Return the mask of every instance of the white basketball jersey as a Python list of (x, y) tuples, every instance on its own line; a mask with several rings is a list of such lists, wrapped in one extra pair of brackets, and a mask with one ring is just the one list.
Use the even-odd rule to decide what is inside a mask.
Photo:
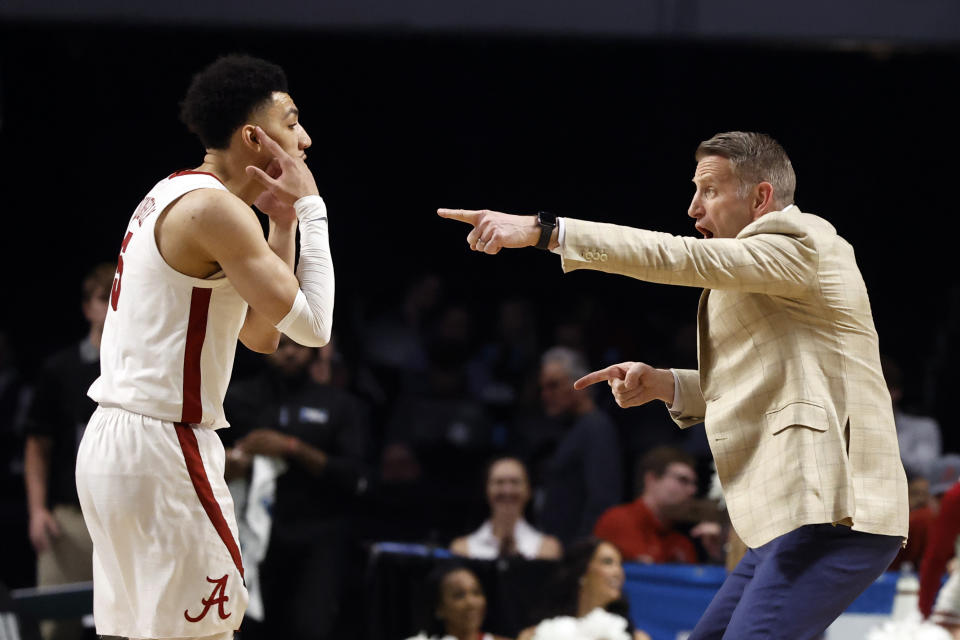
[(132, 216), (122, 243), (101, 343), (101, 374), (87, 394), (102, 406), (115, 407), (158, 419), (217, 428), (227, 426), (222, 405), (232, 370), (238, 337), (248, 306), (222, 272), (207, 279), (194, 278), (178, 272), (165, 262), (156, 243), (154, 228), (157, 218), (171, 203), (186, 193), (200, 188), (227, 189), (211, 174), (183, 170), (162, 180), (145, 197)]

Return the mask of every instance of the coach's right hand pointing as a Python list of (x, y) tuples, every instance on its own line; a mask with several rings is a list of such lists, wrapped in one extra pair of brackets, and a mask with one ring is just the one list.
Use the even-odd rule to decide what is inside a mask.
[(674, 397), (674, 375), (669, 369), (656, 369), (642, 362), (622, 362), (590, 373), (575, 382), (573, 387), (578, 390), (599, 382), (606, 381), (610, 385), (612, 394), (618, 405), (623, 408), (643, 405), (655, 399), (663, 400), (668, 406), (672, 404)]
[[(537, 245), (540, 232), (536, 216), (515, 215), (486, 210), (469, 210), (440, 208), (437, 212), (441, 217), (460, 221), (469, 224), (473, 227), (467, 237), (467, 241), (471, 249), (494, 255), (504, 248), (519, 248)], [(548, 248), (553, 248), (558, 245), (555, 228)]]

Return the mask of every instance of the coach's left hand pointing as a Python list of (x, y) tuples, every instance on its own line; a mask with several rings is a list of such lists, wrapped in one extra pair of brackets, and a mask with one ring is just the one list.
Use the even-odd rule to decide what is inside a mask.
[(612, 395), (620, 408), (639, 406), (656, 399), (664, 401), (668, 407), (672, 404), (675, 392), (675, 382), (673, 374), (669, 369), (657, 369), (645, 363), (632, 361), (612, 365), (590, 373), (574, 382), (574, 388), (580, 390), (596, 383), (606, 381), (610, 385)]
[[(467, 241), (471, 249), (494, 255), (504, 248), (519, 248), (537, 245), (540, 231), (536, 216), (515, 215), (486, 210), (440, 209), (437, 212), (441, 217), (456, 220), (470, 224), (473, 228), (467, 236)], [(555, 228), (548, 248), (554, 248), (558, 245), (556, 228)]]

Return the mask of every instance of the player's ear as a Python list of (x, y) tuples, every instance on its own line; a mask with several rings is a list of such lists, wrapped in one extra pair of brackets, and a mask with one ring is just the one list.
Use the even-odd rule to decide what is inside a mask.
[(256, 133), (256, 129), (254, 125), (248, 125), (244, 125), (241, 131), (241, 138), (246, 146), (259, 152), (261, 147), (260, 141)]

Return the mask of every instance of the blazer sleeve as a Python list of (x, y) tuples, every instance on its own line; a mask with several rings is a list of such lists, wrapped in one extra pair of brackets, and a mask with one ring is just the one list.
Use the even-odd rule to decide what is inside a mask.
[(706, 240), (616, 225), (565, 218), (565, 240), (560, 252), (564, 272), (585, 268), (623, 275), (648, 282), (713, 289), (723, 289), (799, 298), (815, 284), (818, 261), (817, 249), (808, 227), (795, 217), (802, 215), (776, 212), (768, 214), (753, 222), (736, 238), (721, 238)]
[(676, 391), (678, 402), (682, 409), (680, 413), (670, 412), (673, 420), (683, 429), (703, 422), (705, 417), (706, 406), (700, 385), (699, 371), (686, 369), (670, 369), (676, 376), (679, 385)]

